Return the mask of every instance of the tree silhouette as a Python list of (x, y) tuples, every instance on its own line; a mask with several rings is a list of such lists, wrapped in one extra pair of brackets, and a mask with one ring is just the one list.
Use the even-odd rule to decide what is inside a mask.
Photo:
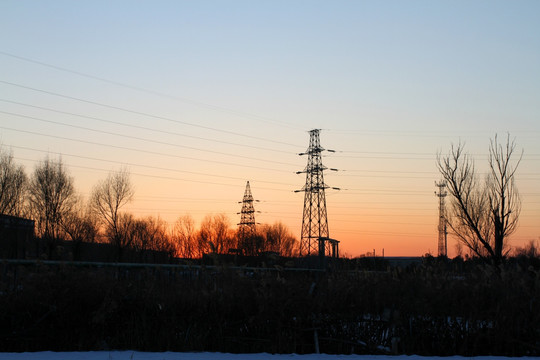
[(72, 207), (63, 217), (61, 223), (61, 227), (67, 239), (73, 241), (73, 260), (79, 260), (80, 256), (81, 242), (94, 242), (97, 240), (98, 232), (98, 226), (96, 216), (92, 213), (87, 205), (83, 200), (81, 196), (77, 196)]
[(24, 193), (25, 193), (27, 182), (27, 178), (23, 167), (14, 163), (13, 159), (13, 155), (11, 151), (6, 151), (0, 147), (0, 214), (19, 216), (23, 214)]
[(193, 219), (190, 215), (185, 215), (178, 218), (175, 223), (171, 233), (172, 240), (175, 245), (176, 249), (176, 256), (184, 258), (193, 258), (202, 256), (202, 254), (197, 254), (196, 234), (195, 223)]
[(61, 223), (64, 217), (72, 208), (75, 202), (73, 178), (69, 176), (67, 170), (61, 160), (52, 160), (48, 156), (38, 164), (33, 173), (29, 183), (29, 201), (32, 214), (36, 220), (37, 234), (49, 243), (49, 252), (51, 251), (53, 243), (60, 238), (61, 232)]
[(504, 257), (508, 237), (516, 230), (521, 207), (521, 203), (515, 181), (515, 173), (522, 156), (514, 164), (513, 157), (515, 149), (515, 141), (511, 140), (508, 134), (505, 146), (500, 144), (496, 135), (490, 142), (488, 163), (489, 171), (485, 179), (479, 179), (475, 169), (474, 160), (464, 152), (464, 144), (460, 142), (457, 146), (452, 145), (450, 152), (447, 156), (438, 155), (438, 168), (447, 184), (448, 191), (452, 197), (451, 210), (451, 215), (447, 220), (454, 235), (477, 256), (485, 259), (489, 258), (498, 264)]
[(226, 215), (222, 214), (218, 214), (213, 216), (208, 215), (202, 220), (197, 238), (198, 252), (200, 255), (210, 252), (220, 254), (226, 253), (229, 249), (233, 247), (233, 238), (230, 227), (230, 222)]
[(131, 220), (125, 217), (121, 223), (120, 209), (132, 199), (134, 192), (128, 171), (124, 169), (117, 172), (109, 174), (107, 178), (96, 185), (93, 190), (91, 198), (91, 206), (93, 211), (98, 215), (105, 227), (106, 233), (109, 238), (110, 243), (114, 244), (118, 250), (118, 257), (121, 258), (121, 253), (123, 248), (131, 245), (133, 240), (130, 230)]

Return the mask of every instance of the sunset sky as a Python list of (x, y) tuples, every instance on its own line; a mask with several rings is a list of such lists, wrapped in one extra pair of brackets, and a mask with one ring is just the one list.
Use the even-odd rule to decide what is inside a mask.
[[(372, 250), (390, 256), (414, 256), (437, 252), (438, 201), (434, 193), (437, 180), (436, 153), (447, 153), (452, 143), (464, 141), (479, 170), (485, 171), (489, 141), (497, 132), (504, 140), (508, 132), (524, 152), (516, 180), (522, 199), (520, 226), (509, 243), (517, 247), (540, 237), (540, 1), (145, 1), (4, 1), (0, 2), (0, 141), (31, 174), (36, 162), (47, 156), (61, 157), (74, 178), (77, 191), (88, 197), (93, 186), (111, 171), (128, 167), (136, 190), (134, 201), (125, 209), (139, 216), (157, 215), (172, 224), (180, 215), (191, 214), (198, 223), (207, 214), (225, 213), (236, 227), (246, 181), (250, 181), (259, 223), (284, 222), (299, 239), (302, 219), (303, 193), (293, 193), (305, 184), (305, 175), (294, 173), (305, 168), (307, 158), (297, 155), (308, 148), (310, 129), (321, 129), (321, 146), (337, 152), (324, 154), (323, 164), (341, 171), (326, 173), (326, 184), (343, 190), (326, 192), (330, 236), (341, 241), (341, 251), (354, 257)], [(455, 240), (449, 236), (449, 256), (455, 255)]]

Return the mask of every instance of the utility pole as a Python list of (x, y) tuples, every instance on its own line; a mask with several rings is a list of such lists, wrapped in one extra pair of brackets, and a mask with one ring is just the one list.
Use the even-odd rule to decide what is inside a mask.
[(439, 183), (435, 182), (435, 186), (438, 186), (438, 191), (435, 192), (435, 194), (439, 199), (439, 214), (438, 237), (438, 256), (447, 256), (447, 224), (445, 206), (445, 197), (447, 196), (446, 185), (446, 181), (442, 179)]
[[(308, 155), (307, 166), (303, 171), (298, 171), (297, 174), (306, 173), (306, 182), (303, 188), (294, 192), (304, 192), (304, 202), (300, 248), (300, 256), (308, 256), (318, 254), (323, 257), (327, 254), (338, 254), (337, 247), (338, 241), (329, 238), (329, 234), (326, 205), (325, 190), (330, 187), (324, 183), (323, 171), (328, 169), (322, 164), (322, 158), (321, 153), (326, 150), (320, 146), (319, 128), (309, 131), (310, 139), (309, 146), (306, 152), (298, 155)], [(337, 169), (330, 169), (328, 170), (337, 171)], [(332, 149), (326, 151), (335, 152)], [(331, 188), (338, 190), (340, 188)]]
[(243, 252), (249, 252), (252, 256), (256, 250), (249, 244), (253, 239), (256, 232), (255, 211), (253, 203), (255, 201), (252, 195), (249, 181), (247, 181), (246, 186), (244, 193), (243, 200), (238, 203), (242, 203), (242, 206), (240, 214), (241, 214), (241, 219), (239, 225), (238, 223), (239, 229), (238, 233), (239, 235), (239, 250)]

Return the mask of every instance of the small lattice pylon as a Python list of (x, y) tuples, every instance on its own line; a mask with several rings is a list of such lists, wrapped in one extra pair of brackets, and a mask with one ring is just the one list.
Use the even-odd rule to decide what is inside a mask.
[(245, 254), (252, 255), (256, 254), (256, 249), (253, 249), (252, 243), (256, 234), (256, 228), (254, 203), (255, 201), (252, 195), (249, 181), (247, 181), (246, 187), (244, 193), (243, 200), (238, 203), (242, 203), (242, 207), (240, 212), (241, 216), (238, 231), (238, 250)]

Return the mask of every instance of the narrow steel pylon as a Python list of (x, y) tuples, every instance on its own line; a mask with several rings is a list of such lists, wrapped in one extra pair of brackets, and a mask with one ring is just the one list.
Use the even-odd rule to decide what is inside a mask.
[[(306, 256), (320, 254), (319, 244), (322, 240), (325, 245), (324, 253), (331, 253), (331, 245), (329, 241), (324, 241), (324, 239), (329, 239), (329, 233), (326, 204), (325, 191), (329, 186), (325, 184), (323, 173), (328, 168), (323, 165), (321, 153), (326, 150), (320, 146), (319, 129), (310, 130), (310, 141), (308, 150), (298, 155), (308, 155), (307, 167), (302, 171), (298, 171), (297, 174), (306, 173), (306, 183), (302, 189), (294, 192), (305, 192), (302, 225), (300, 248), (300, 256)], [(331, 149), (326, 151), (334, 152)], [(330, 170), (337, 171), (337, 169), (331, 169)]]
[(438, 192), (434, 192), (439, 199), (439, 214), (438, 237), (438, 256), (447, 256), (447, 223), (445, 205), (445, 197), (447, 196), (446, 185), (446, 181), (442, 180), (438, 183), (436, 181), (434, 185), (438, 187)]
[(239, 248), (244, 252), (250, 252), (248, 243), (253, 237), (256, 233), (256, 228), (254, 202), (255, 201), (252, 195), (249, 181), (247, 181), (242, 202), (242, 206), (240, 214), (241, 214), (241, 219), (239, 224), (238, 233)]
[(249, 181), (247, 181), (245, 190), (242, 202), (241, 214), (241, 219), (239, 224), (239, 229), (241, 234), (249, 236), (255, 233), (256, 229), (254, 202), (255, 201), (252, 195)]

